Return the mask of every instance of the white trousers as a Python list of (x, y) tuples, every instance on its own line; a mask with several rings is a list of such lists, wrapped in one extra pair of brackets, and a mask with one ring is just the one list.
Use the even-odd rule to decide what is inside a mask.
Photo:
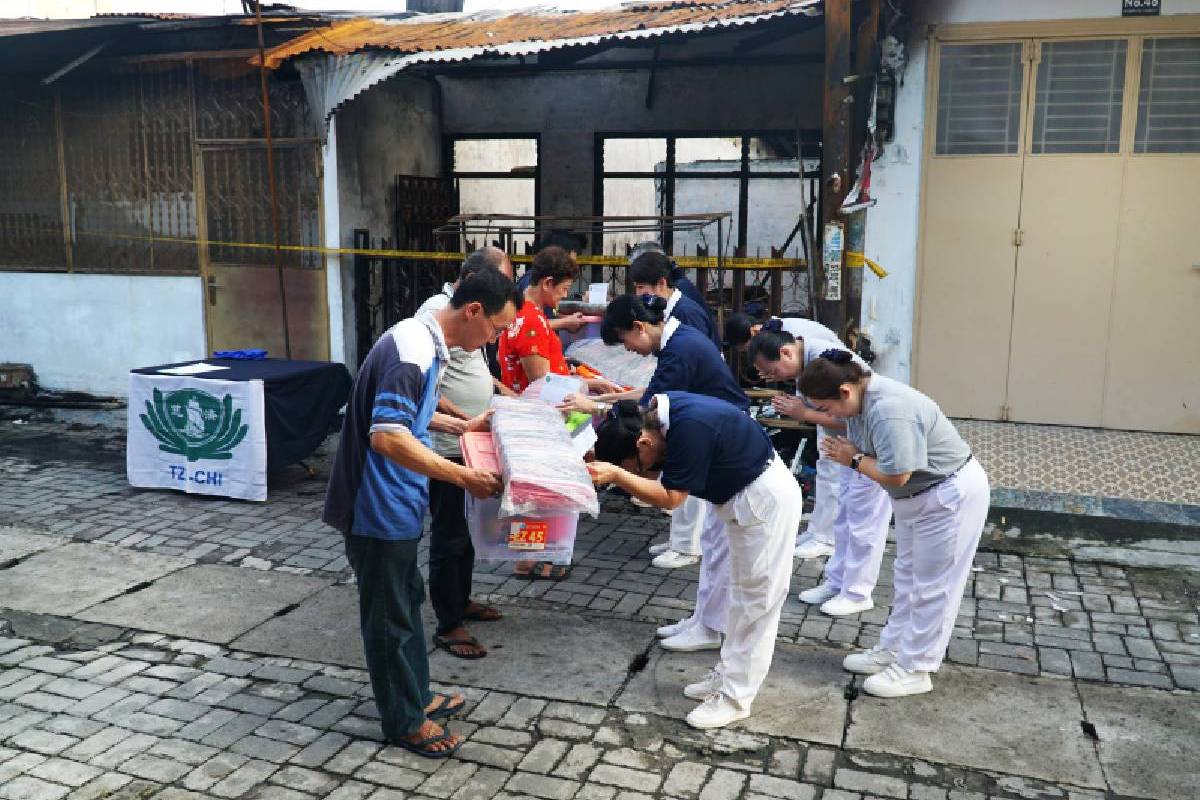
[(803, 499), (801, 489), (783, 462), (776, 456), (765, 472), (728, 502), (714, 509), (725, 523), (729, 547), (729, 613), (725, 640), (721, 650), (722, 692), (744, 709), (749, 708), (768, 672), (772, 660), (782, 607), (789, 592), (795, 531), (802, 511)]
[(821, 453), (821, 443), (830, 435), (824, 427), (817, 425), (816, 442), (817, 449), (816, 474), (814, 489), (814, 506), (808, 522), (806, 533), (813, 539), (829, 545), (835, 545), (835, 527), (839, 506), (842, 478), (842, 472), (846, 468)]
[(973, 459), (954, 476), (916, 497), (893, 501), (896, 519), (897, 551), (894, 572), (895, 598), (893, 608), (880, 639), (880, 645), (896, 653), (898, 664), (909, 670), (936, 671), (943, 660), (953, 629), (990, 503), (990, 491), (986, 474), (977, 460)]
[(834, 552), (826, 564), (825, 579), (840, 594), (860, 602), (871, 596), (877, 582), (893, 509), (889, 495), (879, 484), (853, 469), (832, 462), (841, 473), (839, 484), (841, 495), (839, 499), (834, 530)]
[(711, 515), (711, 504), (698, 498), (690, 496), (671, 513), (669, 540), (670, 549), (688, 555), (701, 555), (701, 534), (707, 518)]
[(722, 633), (726, 632), (729, 606), (729, 542), (725, 523), (710, 503), (698, 500), (705, 508), (700, 545), (702, 556), (696, 603), (693, 620), (701, 623), (710, 629)]

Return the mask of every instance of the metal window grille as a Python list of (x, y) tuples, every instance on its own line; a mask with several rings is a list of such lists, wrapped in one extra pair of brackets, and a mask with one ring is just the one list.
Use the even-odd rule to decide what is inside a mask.
[(1020, 128), (1020, 105), (1023, 87), (1022, 43), (947, 45), (942, 48), (940, 57), (935, 154), (940, 155), (1013, 154), (1018, 152)]
[(10, 91), (0, 92), (0, 269), (17, 268), (45, 271), (64, 271), (67, 267), (64, 248), (55, 127), (53, 94), (47, 91)]
[(1074, 153), (1115, 153), (1119, 151), (1126, 63), (1127, 39), (1044, 43), (1037, 73), (1032, 148), (1034, 154)]
[(1146, 39), (1143, 46), (1137, 122), (1134, 146), (1135, 153), (1200, 153), (1200, 37), (1186, 38)]

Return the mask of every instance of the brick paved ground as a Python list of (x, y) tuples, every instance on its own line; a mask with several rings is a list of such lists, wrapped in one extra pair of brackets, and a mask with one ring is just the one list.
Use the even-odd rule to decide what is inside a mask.
[[(471, 712), (453, 728), (469, 738), (459, 757), (445, 762), (421, 760), (378, 741), (377, 717), (363, 672), (331, 665), (257, 656), (213, 645), (63, 618), (0, 611), (0, 800), (209, 797), (260, 800), (439, 798), (457, 800), (533, 797), (549, 800), (739, 800), (743, 798), (966, 800), (1100, 800), (1118, 795), (1005, 774), (1003, 762), (990, 772), (734, 730), (701, 735), (680, 722), (593, 704), (567, 703), (494, 691), (468, 690)], [(121, 442), (88, 431), (68, 435), (34, 425), (0, 436), (0, 524), (212, 563), (350, 579), (339, 536), (317, 522), (324, 484), (295, 467), (273, 481), (270, 503), (255, 504), (132, 490), (125, 485)], [(1200, 628), (1193, 582), (1185, 575), (982, 550), (949, 654), (953, 662), (1012, 673), (1064, 676), (1073, 682), (1170, 688), (1191, 704), (1200, 685)], [(611, 500), (600, 519), (583, 523), (573, 578), (557, 584), (513, 580), (504, 565), (479, 570), (476, 586), (507, 606), (588, 611), (593, 615), (658, 622), (679, 618), (694, 597), (696, 570), (667, 572), (650, 568), (644, 546), (666, 531), (666, 516)], [(820, 564), (798, 563), (780, 634), (784, 640), (839, 645), (872, 644), (887, 613), (888, 587), (881, 584), (875, 610), (850, 621), (833, 621), (797, 603), (794, 592), (815, 584)]]

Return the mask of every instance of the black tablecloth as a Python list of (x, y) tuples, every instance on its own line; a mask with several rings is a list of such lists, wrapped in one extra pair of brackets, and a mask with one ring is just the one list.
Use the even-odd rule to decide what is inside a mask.
[(315, 451), (329, 433), (339, 410), (347, 401), (352, 381), (349, 372), (343, 364), (330, 362), (276, 359), (244, 360), (212, 358), (136, 369), (131, 372), (144, 375), (156, 375), (163, 369), (190, 364), (204, 363), (228, 368), (188, 377), (203, 379), (234, 381), (262, 380), (264, 385), (264, 402), (268, 463), (268, 470), (273, 470), (301, 461)]

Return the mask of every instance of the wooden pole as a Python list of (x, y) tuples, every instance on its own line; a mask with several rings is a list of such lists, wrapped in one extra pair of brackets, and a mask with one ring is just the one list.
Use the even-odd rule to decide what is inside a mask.
[[(850, 127), (851, 112), (849, 85), (846, 80), (850, 73), (852, 0), (826, 0), (824, 7), (825, 45), (825, 78), (822, 133), (822, 193), (821, 224), (818, 231), (818, 252), (830, 237), (830, 224), (840, 224), (840, 207), (851, 185), (850, 164)], [(846, 294), (844, 290), (844, 246), (833, 264), (820, 264), (814, 274), (819, 275), (817, 316), (821, 322), (841, 335), (846, 319)], [(840, 235), (844, 245), (844, 230)]]
[[(878, 38), (880, 15), (880, 0), (865, 0), (863, 19), (857, 30), (854, 65), (856, 79), (851, 85), (854, 100), (850, 141), (851, 165), (855, 164), (861, 156), (866, 139), (867, 125), (870, 115), (875, 75), (878, 68)], [(844, 272), (845, 324), (857, 330), (862, 328), (862, 301), (864, 268), (849, 268)], [(863, 253), (867, 210), (863, 209), (848, 215), (846, 235), (846, 250)]]

